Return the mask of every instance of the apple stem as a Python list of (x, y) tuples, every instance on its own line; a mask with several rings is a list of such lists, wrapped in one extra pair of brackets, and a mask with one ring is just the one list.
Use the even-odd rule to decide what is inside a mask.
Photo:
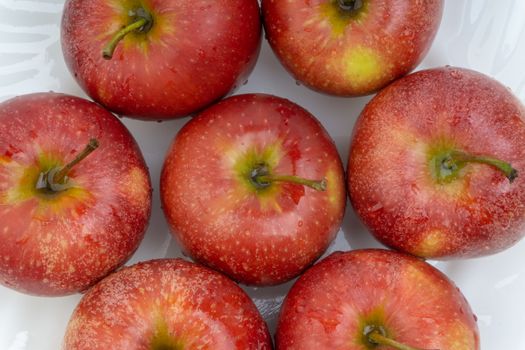
[(382, 334), (379, 330), (375, 329), (368, 333), (367, 335), (369, 342), (373, 344), (388, 346), (399, 350), (426, 350), (409, 346), (398, 342)]
[(84, 159), (95, 150), (99, 147), (99, 141), (95, 139), (91, 139), (85, 148), (77, 155), (73, 161), (61, 168), (57, 167), (51, 169), (45, 173), (44, 172), (40, 173), (39, 177), (35, 185), (35, 189), (47, 193), (54, 193), (64, 191), (71, 187), (69, 186), (67, 176), (73, 167)]
[(146, 32), (151, 29), (153, 20), (150, 14), (143, 9), (139, 9), (133, 12), (135, 19), (135, 21), (128, 25), (123, 28), (115, 34), (111, 40), (103, 49), (103, 58), (108, 60), (112, 58), (115, 50), (120, 41), (128, 34), (135, 31), (140, 32)]
[(297, 176), (289, 175), (267, 175), (263, 176), (259, 176), (257, 179), (259, 182), (268, 184), (272, 182), (285, 182), (298, 184), (306, 186), (318, 191), (326, 191), (327, 183), (326, 179), (320, 180), (311, 180), (302, 178)]
[(52, 182), (57, 183), (62, 183), (72, 168), (84, 159), (95, 150), (99, 147), (99, 141), (96, 139), (91, 139), (85, 148), (77, 155), (75, 159), (63, 167), (57, 172), (56, 172), (52, 178)]
[(269, 173), (267, 166), (263, 165), (258, 165), (252, 172), (250, 176), (250, 180), (256, 187), (260, 189), (268, 187), (273, 182), (284, 182), (297, 184), (306, 186), (318, 191), (326, 191), (327, 187), (327, 183), (326, 179), (318, 180), (313, 180), (307, 179), (292, 175), (273, 175)]
[(448, 157), (445, 157), (442, 162), (442, 165), (446, 170), (454, 172), (459, 168), (470, 162), (473, 163), (477, 163), (486, 164), (494, 167), (501, 171), (505, 175), (511, 184), (518, 176), (518, 171), (512, 167), (510, 163), (491, 157), (479, 156), (470, 155), (464, 152), (454, 151), (449, 154)]

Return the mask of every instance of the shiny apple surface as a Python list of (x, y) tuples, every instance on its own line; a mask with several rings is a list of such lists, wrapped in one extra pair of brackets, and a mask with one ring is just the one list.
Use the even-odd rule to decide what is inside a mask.
[[(495, 78), (512, 89), (521, 101), (525, 102), (525, 74), (521, 66), (525, 56), (525, 25), (522, 21), (525, 5), (521, 0), (507, 0), (500, 2), (486, 2), (474, 0), (446, 1), (441, 25), (435, 40), (425, 60), (416, 70), (449, 64), (478, 70)], [(3, 101), (20, 94), (52, 90), (86, 97), (70, 75), (62, 58), (60, 43), (60, 23), (64, 1), (60, 0), (22, 1), (0, 0), (0, 100)], [(510, 348), (525, 348), (525, 340), (515, 339), (525, 321), (525, 304), (521, 302), (525, 287), (525, 269), (522, 262), (525, 249), (525, 241), (508, 250), (492, 257), (452, 262), (432, 262), (460, 287), (478, 318), (482, 349), (494, 350)], [(317, 116), (335, 141), (342, 159), (347, 160), (351, 132), (355, 121), (370, 97), (348, 99), (323, 96), (295, 83), (275, 57), (267, 43), (263, 42), (261, 55), (254, 71), (247, 84), (239, 89), (238, 93), (269, 93), (292, 100)], [(22, 295), (0, 286), (0, 348), (10, 350), (53, 350), (59, 348), (70, 316), (81, 296), (77, 295), (63, 298), (41, 298)], [(160, 206), (159, 188), (161, 167), (167, 150), (174, 136), (189, 119), (184, 119), (160, 123), (149, 123), (128, 119), (122, 119), (139, 143), (151, 172), (154, 189), (152, 219), (143, 242), (128, 264), (155, 258), (182, 256), (178, 244), (172, 239)], [(354, 248), (367, 248), (380, 246), (365, 229), (348, 205), (342, 228), (327, 253)], [(274, 334), (279, 308), (292, 283), (265, 288), (245, 288), (269, 323), (270, 333)]]

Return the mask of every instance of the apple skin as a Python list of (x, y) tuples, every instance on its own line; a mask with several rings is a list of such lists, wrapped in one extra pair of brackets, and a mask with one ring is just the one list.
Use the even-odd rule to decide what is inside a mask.
[(479, 350), (479, 334), (475, 318), (469, 305), (457, 287), (442, 273), (430, 265), (412, 256), (387, 250), (372, 249), (334, 253), (305, 272), (294, 285), (286, 297), (280, 313), (276, 335), (276, 350), (328, 349), (335, 350), (363, 350), (384, 348), (367, 342), (364, 330), (366, 326), (383, 327), (388, 336), (406, 345), (423, 349), (458, 350)]
[(63, 350), (103, 350), (107, 349), (122, 350), (134, 349), (141, 350), (179, 349), (242, 350), (272, 350), (272, 342), (266, 324), (248, 295), (232, 281), (220, 274), (201, 266), (179, 259), (164, 259), (140, 263), (112, 274), (88, 291), (76, 308), (69, 322), (64, 341)]
[[(151, 208), (151, 188), (149, 176), (143, 157), (133, 137), (118, 119), (94, 103), (75, 97), (53, 93), (41, 93), (18, 97), (0, 104), (0, 242), (0, 283), (15, 290), (33, 295), (58, 296), (70, 294), (84, 290), (125, 262), (137, 248), (143, 237), (149, 220)], [(86, 145), (90, 138), (97, 138), (100, 144), (99, 148), (75, 166), (69, 174), (71, 189), (53, 194), (46, 194), (34, 189), (39, 174), (57, 166), (61, 167), (72, 160)]]
[(297, 81), (319, 92), (341, 96), (355, 96), (371, 94), (414, 69), (422, 60), (427, 53), (439, 27), (443, 10), (443, 0), (414, 1), (410, 0), (363, 0), (363, 6), (354, 13), (346, 12), (340, 8), (337, 0), (288, 1), (274, 0), (262, 0), (263, 17), (266, 36), (273, 50), (281, 62)]
[[(264, 94), (248, 94), (231, 97), (207, 109), (183, 127), (169, 149), (161, 175), (161, 198), (164, 211), (173, 234), (187, 254), (196, 260), (222, 272), (237, 281), (251, 285), (274, 285), (290, 280), (311, 264), (324, 252), (339, 230), (344, 213), (346, 199), (343, 168), (335, 145), (320, 123), (307, 111), (288, 100)], [(265, 190), (257, 191), (248, 180), (254, 164), (266, 163), (273, 174), (300, 176), (307, 179), (328, 180), (325, 193), (301, 185), (286, 183), (275, 183)]]
[[(61, 34), (63, 54), (69, 69), (85, 92), (96, 101), (117, 114), (148, 120), (160, 120), (186, 116), (203, 108), (226, 95), (245, 81), (255, 65), (259, 52), (262, 32), (258, 0), (225, 0), (215, 1), (193, 0), (67, 0), (64, 9)], [(142, 7), (153, 15), (153, 26), (148, 33), (129, 33), (117, 47), (112, 60), (105, 60), (102, 55), (103, 48), (120, 29), (133, 21), (129, 13)]]
[(348, 189), (352, 205), (366, 225), (379, 241), (393, 248), (423, 257), (440, 259), (476, 257), (497, 253), (515, 244), (525, 233), (525, 178), (519, 175), (512, 183), (497, 169), (489, 165), (472, 163), (465, 166), (451, 183), (437, 182), (430, 165), (434, 154), (452, 148), (472, 154), (490, 156), (510, 163), (521, 174), (525, 173), (525, 109), (518, 99), (504, 86), (483, 74), (461, 68), (445, 67), (415, 73), (397, 81), (382, 91), (366, 106), (355, 126), (348, 163)]

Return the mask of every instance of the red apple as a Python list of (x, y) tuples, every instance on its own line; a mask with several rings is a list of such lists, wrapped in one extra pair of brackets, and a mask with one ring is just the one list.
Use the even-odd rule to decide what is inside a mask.
[(148, 171), (140, 151), (132, 136), (116, 117), (95, 104), (79, 98), (55, 93), (43, 93), (19, 97), (0, 104), (0, 283), (22, 292), (38, 295), (65, 295), (84, 290), (126, 261), (137, 248), (145, 232), (151, 211), (151, 189)]
[(161, 177), (161, 197), (164, 210), (173, 233), (187, 253), (196, 260), (223, 272), (238, 281), (253, 285), (268, 285), (282, 283), (296, 276), (322, 254), (338, 232), (344, 213), (346, 197), (342, 165), (334, 143), (321, 125), (310, 113), (288, 100), (268, 95), (249, 94), (232, 97), (211, 107), (185, 125), (174, 141), (167, 155)]
[(255, 65), (261, 43), (261, 25), (258, 0), (150, 0), (146, 1), (116, 0), (66, 0), (62, 22), (62, 45), (65, 61), (78, 82), (88, 95), (112, 111), (124, 115), (145, 119), (164, 119), (185, 116), (198, 110), (221, 98), (245, 80)]
[(425, 56), (434, 38), (440, 23), (443, 9), (443, 0), (427, 0), (423, 1), (403, 0), (316, 0), (300, 1), (262, 0), (264, 24), (269, 43), (285, 68), (300, 82), (317, 91), (340, 96), (351, 96), (371, 94), (414, 69)]
[(386, 245), (421, 257), (438, 258), (456, 258), (481, 256), (495, 253), (514, 245), (525, 233), (525, 179), (517, 174), (525, 169), (525, 108), (504, 86), (482, 74), (469, 70), (449, 67), (418, 72), (396, 82), (379, 93), (363, 111), (355, 127), (348, 164), (348, 186), (351, 201), (356, 211), (375, 236)]
[(476, 320), (467, 302), (457, 287), (442, 273), (423, 261), (407, 255), (385, 250), (356, 250), (344, 253), (337, 252), (317, 264), (300, 277), (287, 295), (281, 310), (276, 336), (276, 350), (328, 349), (333, 350), (370, 350), (375, 349), (424, 350), (479, 350), (479, 337)]
[(178, 259), (170, 260), (166, 259), (146, 262), (125, 268), (111, 275), (88, 291), (76, 308), (69, 322), (64, 341), (64, 350), (127, 350), (131, 349), (144, 350), (180, 350), (184, 349), (221, 350), (272, 350), (272, 343), (266, 324), (251, 300), (236, 284), (220, 274), (195, 264)]

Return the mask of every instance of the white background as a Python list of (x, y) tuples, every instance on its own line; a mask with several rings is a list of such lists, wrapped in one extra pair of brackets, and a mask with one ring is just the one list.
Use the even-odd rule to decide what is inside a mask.
[[(475, 69), (498, 79), (508, 86), (524, 101), (525, 95), (525, 0), (448, 0), (439, 33), (429, 54), (419, 69), (449, 64)], [(19, 94), (51, 90), (81, 96), (85, 96), (70, 76), (63, 61), (59, 42), (61, 14), (64, 0), (0, 0), (0, 102)], [(525, 322), (525, 303), (523, 298), (525, 291), (525, 240), (511, 249), (492, 257), (462, 261), (432, 263), (455, 281), (467, 298), (478, 317), (483, 350), (525, 349), (525, 339), (522, 335)], [(42, 298), (26, 296), (0, 286), (0, 350), (45, 350), (58, 349), (69, 317), (80, 296), (57, 298)], [(285, 97), (303, 106), (319, 118), (336, 142), (342, 159), (346, 163), (350, 135), (355, 121), (369, 97), (348, 99), (324, 96), (300, 86), (284, 71), (265, 42), (258, 63), (248, 83), (236, 93), (263, 92)], [(160, 206), (158, 186), (160, 169), (168, 146), (175, 135), (187, 119), (158, 123), (150, 123), (125, 119), (124, 123), (128, 126), (140, 145), (149, 166), (155, 190), (151, 223), (144, 242), (128, 264), (153, 258), (181, 256), (179, 248), (170, 237)], [(349, 206), (342, 228), (328, 252), (379, 246), (365, 230)], [(246, 288), (267, 320), (273, 334), (280, 304), (291, 283), (269, 288)]]

